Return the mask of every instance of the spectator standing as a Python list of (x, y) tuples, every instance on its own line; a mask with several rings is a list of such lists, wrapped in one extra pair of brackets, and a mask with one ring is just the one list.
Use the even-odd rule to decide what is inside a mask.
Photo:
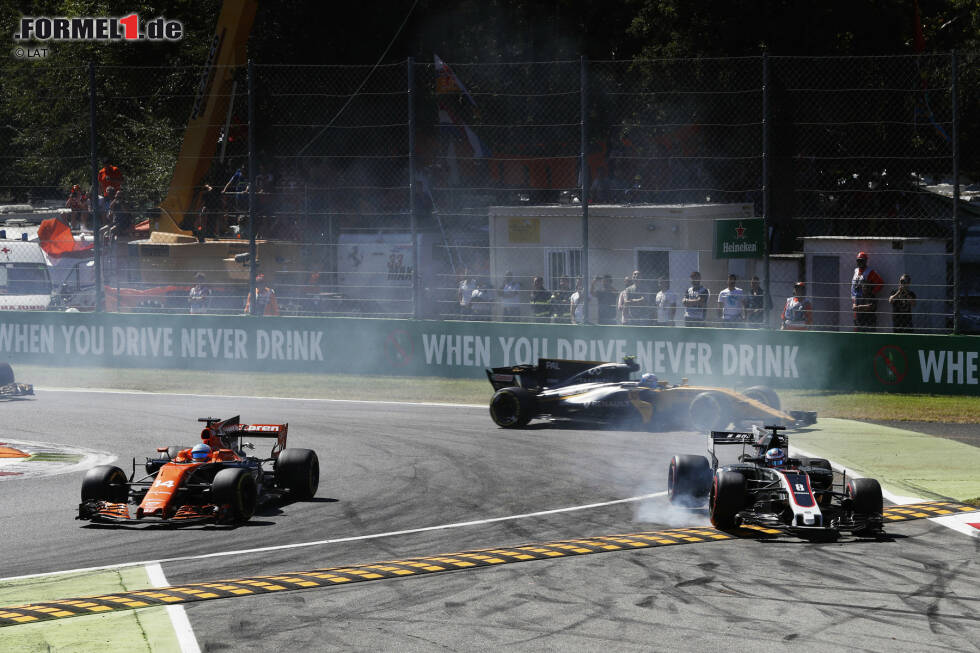
[(877, 297), (883, 286), (883, 280), (876, 271), (868, 267), (868, 254), (860, 251), (856, 259), (856, 266), (852, 278), (851, 289), (852, 305), (854, 309), (854, 325), (856, 331), (874, 331), (877, 324)]
[(699, 271), (693, 271), (690, 276), (691, 281), (691, 285), (687, 290), (683, 299), (682, 303), (685, 309), (684, 314), (684, 320), (685, 326), (704, 326), (706, 317), (707, 304), (710, 296), (710, 291), (701, 285), (701, 275)]
[(591, 284), (590, 292), (597, 305), (597, 320), (600, 325), (608, 325), (615, 324), (616, 320), (616, 309), (618, 294), (613, 287), (611, 275), (597, 276)]
[(738, 328), (743, 326), (745, 318), (745, 298), (743, 289), (736, 286), (737, 278), (735, 274), (729, 274), (727, 280), (727, 286), (718, 293), (717, 300), (719, 311), (719, 315), (722, 325), (727, 328)]
[(625, 325), (630, 324), (637, 324), (641, 323), (642, 315), (641, 304), (646, 300), (638, 291), (639, 271), (634, 271), (632, 275), (624, 278), (625, 289), (620, 293), (618, 304), (620, 315), (620, 323)]
[(264, 274), (260, 274), (256, 275), (254, 291), (248, 296), (245, 306), (245, 312), (252, 315), (252, 308), (254, 304), (254, 314), (259, 315), (272, 316), (276, 316), (280, 315), (279, 309), (274, 290), (269, 287), (266, 283)]
[(910, 288), (910, 284), (911, 280), (909, 274), (903, 274), (900, 278), (899, 283), (899, 287), (889, 296), (888, 300), (892, 307), (893, 313), (893, 324), (894, 332), (899, 333), (913, 333), (912, 318), (912, 312), (915, 307), (917, 298), (915, 293)]
[(468, 269), (464, 268), (463, 277), (458, 286), (458, 292), (457, 299), (459, 315), (461, 319), (468, 319), (472, 314), (471, 305), (473, 292), (477, 287), (475, 278), (470, 273)]
[(583, 282), (581, 278), (577, 278), (575, 290), (570, 297), (569, 311), (572, 324), (585, 324), (585, 296)]
[(807, 330), (812, 324), (812, 307), (809, 301), (805, 296), (805, 284), (802, 282), (798, 282), (794, 285), (793, 296), (787, 299), (781, 315), (781, 329), (786, 330)]
[(485, 321), (489, 321), (492, 317), (494, 297), (493, 292), (485, 280), (481, 279), (477, 281), (476, 288), (472, 291), (470, 307), (473, 318), (477, 320)]
[(571, 294), (570, 284), (568, 277), (560, 277), (558, 289), (553, 292), (549, 300), (551, 308), (551, 322), (568, 322), (569, 318), (568, 307)]
[(677, 294), (669, 288), (669, 282), (666, 278), (662, 277), (658, 280), (659, 291), (656, 295), (655, 300), (657, 315), (657, 324), (661, 326), (674, 326), (675, 315), (677, 308)]
[(189, 309), (191, 314), (200, 314), (207, 313), (210, 306), (211, 290), (205, 283), (206, 277), (204, 273), (198, 272), (195, 276), (195, 285), (190, 289), (188, 297)]
[(761, 286), (759, 277), (754, 275), (750, 283), (750, 289), (745, 296), (746, 318), (747, 325), (751, 328), (762, 328), (768, 326), (769, 320), (768, 321), (769, 312), (773, 307), (771, 298), (769, 296)]
[(498, 294), (502, 310), (502, 316), (505, 321), (515, 321), (519, 320), (521, 311), (520, 302), (520, 292), (521, 290), (519, 282), (515, 281), (511, 271), (507, 271), (504, 276), (503, 284)]
[(549, 320), (551, 314), (549, 300), (551, 296), (544, 286), (543, 277), (537, 276), (532, 279), (532, 286), (530, 291), (529, 300), (534, 320), (540, 322)]
[(124, 193), (123, 189), (117, 189), (114, 193), (111, 203), (109, 205), (108, 222), (111, 226), (111, 231), (114, 238), (122, 238), (127, 239), (132, 238), (134, 226), (132, 214), (126, 210), (123, 203)]
[(80, 186), (76, 184), (72, 186), (69, 196), (66, 201), (65, 207), (70, 209), (69, 220), (69, 227), (73, 230), (81, 230), (85, 228), (86, 224), (86, 218), (88, 211), (88, 202), (86, 196), (82, 191)]
[(876, 320), (877, 300), (874, 296), (871, 285), (866, 283), (861, 283), (857, 289), (860, 296), (852, 300), (852, 306), (854, 313), (855, 331), (860, 332), (872, 332), (876, 331)]

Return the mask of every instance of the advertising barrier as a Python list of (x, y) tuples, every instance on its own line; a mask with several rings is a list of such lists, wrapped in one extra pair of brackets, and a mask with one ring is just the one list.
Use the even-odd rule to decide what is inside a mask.
[(302, 318), (188, 315), (4, 312), (0, 317), (0, 360), (42, 365), (424, 376), (479, 379), (487, 367), (534, 362), (539, 356), (614, 361), (634, 355), (642, 371), (652, 371), (662, 379), (736, 387), (763, 384), (776, 388), (910, 393), (975, 394), (980, 390), (980, 338), (967, 336), (778, 331), (735, 329), (604, 326), (337, 318)]

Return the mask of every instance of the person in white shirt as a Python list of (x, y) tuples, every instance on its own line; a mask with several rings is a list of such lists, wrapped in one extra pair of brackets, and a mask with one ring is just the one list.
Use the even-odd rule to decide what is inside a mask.
[(718, 292), (718, 300), (719, 310), (722, 326), (732, 328), (737, 328), (744, 325), (745, 315), (745, 299), (743, 290), (735, 286), (737, 279), (736, 274), (728, 274), (728, 287)]
[(462, 319), (467, 319), (472, 315), (471, 308), (472, 297), (473, 291), (477, 288), (475, 279), (469, 272), (469, 270), (464, 268), (463, 275), (458, 287), (458, 306), (459, 314)]
[(585, 296), (582, 278), (578, 278), (576, 282), (575, 292), (570, 296), (570, 307), (571, 323), (580, 325), (585, 323)]
[(658, 279), (659, 290), (655, 298), (655, 302), (657, 310), (657, 324), (663, 326), (673, 326), (677, 307), (677, 294), (669, 288), (669, 281), (662, 277)]
[(205, 277), (204, 273), (198, 272), (195, 276), (195, 284), (189, 292), (188, 301), (190, 309), (190, 313), (195, 314), (207, 313), (209, 307), (211, 295), (211, 289), (205, 285)]

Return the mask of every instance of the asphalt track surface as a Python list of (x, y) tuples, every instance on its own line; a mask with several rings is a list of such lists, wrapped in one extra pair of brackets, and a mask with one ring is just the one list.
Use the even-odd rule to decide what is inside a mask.
[[(316, 500), (271, 507), (238, 529), (191, 527), (178, 530), (92, 527), (75, 520), (81, 474), (2, 481), (0, 578), (140, 561), (182, 558), (162, 565), (171, 584), (279, 573), (540, 542), (708, 524), (703, 514), (669, 510), (664, 497), (499, 521), (486, 520), (604, 502), (662, 491), (670, 455), (702, 452), (705, 437), (691, 433), (649, 433), (542, 427), (510, 432), (494, 427), (485, 408), (273, 399), (243, 399), (47, 391), (35, 401), (4, 405), (4, 437), (62, 443), (118, 453), (124, 470), (162, 445), (194, 443), (200, 417), (242, 415), (243, 422), (290, 422), (290, 445), (316, 449), (321, 461), (321, 487)], [(397, 650), (401, 651), (548, 650), (790, 650), (802, 645), (881, 651), (980, 651), (980, 542), (926, 520), (888, 525), (889, 539), (879, 542), (845, 538), (836, 543), (810, 543), (792, 538), (727, 540), (532, 562), (398, 579), (187, 604), (186, 610), (202, 650)], [(359, 537), (363, 539), (253, 553), (248, 549)], [(467, 521), (477, 523), (400, 535), (370, 536)], [(240, 554), (199, 559), (193, 557), (227, 550)]]

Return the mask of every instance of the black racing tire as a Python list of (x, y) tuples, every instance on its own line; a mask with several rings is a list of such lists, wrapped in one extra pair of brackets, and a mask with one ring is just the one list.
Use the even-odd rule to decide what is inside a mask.
[(733, 529), (736, 525), (736, 515), (745, 506), (746, 492), (746, 480), (743, 474), (728, 470), (717, 470), (714, 475), (711, 489), (709, 495), (709, 515), (712, 525), (719, 529)]
[(855, 513), (871, 515), (881, 515), (883, 511), (883, 499), (880, 485), (877, 480), (869, 478), (848, 479), (846, 490), (846, 494), (852, 501), (853, 509)]
[(769, 387), (761, 386), (753, 386), (741, 392), (742, 395), (760, 402), (767, 406), (776, 410), (781, 410), (781, 403), (778, 394)]
[(275, 477), (277, 486), (288, 491), (297, 498), (304, 499), (310, 499), (315, 495), (318, 488), (320, 473), (318, 458), (317, 454), (312, 450), (299, 448), (290, 448), (284, 450), (280, 453), (275, 466)]
[(687, 507), (699, 507), (704, 505), (710, 491), (712, 480), (712, 472), (710, 464), (706, 457), (698, 455), (682, 455), (674, 455), (668, 469), (668, 499), (671, 504)]
[(688, 412), (690, 425), (694, 430), (702, 432), (723, 429), (732, 421), (727, 413), (728, 402), (720, 394), (709, 392), (702, 392), (694, 397), (689, 406)]
[(0, 386), (8, 385), (14, 383), (14, 375), (11, 367), (8, 363), (4, 362), (0, 364)]
[(833, 484), (834, 472), (831, 464), (827, 459), (815, 458), (804, 458), (799, 459), (801, 460), (801, 466), (817, 470), (815, 473), (810, 473), (809, 476), (814, 489), (825, 490), (831, 489)]
[(127, 500), (129, 492), (128, 480), (125, 473), (121, 468), (110, 465), (101, 465), (89, 469), (83, 478), (81, 490), (81, 499), (83, 503), (89, 501), (100, 501), (123, 502)]
[(495, 424), (502, 428), (521, 428), (527, 425), (534, 416), (535, 408), (535, 399), (533, 393), (523, 388), (517, 387), (507, 387), (497, 391), (491, 399), (489, 408), (491, 417)]
[(233, 523), (243, 523), (248, 521), (254, 514), (257, 502), (257, 488), (254, 478), (246, 469), (238, 467), (228, 467), (218, 471), (214, 478), (211, 489), (212, 498), (218, 506), (228, 506), (227, 519)]

